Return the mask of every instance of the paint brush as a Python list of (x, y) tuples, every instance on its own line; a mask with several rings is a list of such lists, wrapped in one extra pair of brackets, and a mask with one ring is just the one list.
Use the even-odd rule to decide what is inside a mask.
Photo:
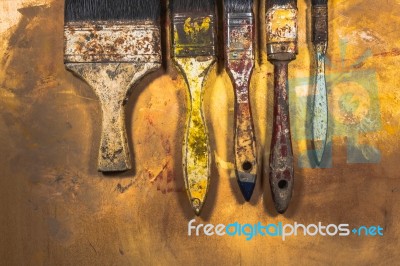
[(292, 192), (294, 181), (294, 161), (292, 147), (290, 128), (289, 109), (288, 94), (289, 96), (288, 75), (288, 66), (289, 62), (295, 59), (298, 51), (297, 42), (298, 37), (297, 10), (297, 0), (267, 0), (266, 18), (267, 38), (267, 51), (268, 59), (274, 66), (274, 101), (273, 124), (273, 133), (271, 142), (270, 163), (270, 184), (273, 198), (276, 210), (280, 213), (284, 213), (287, 209), (292, 196)]
[(225, 21), (224, 25), (225, 33), (225, 66), (234, 85), (235, 99), (235, 138), (234, 142), (235, 160), (235, 171), (239, 186), (246, 201), (250, 200), (255, 186), (257, 170), (256, 147), (254, 128), (252, 117), (249, 94), (250, 79), (253, 71), (255, 60), (254, 52), (255, 40), (255, 22), (254, 15), (252, 10), (253, 0), (224, 0), (225, 13)]
[(131, 168), (125, 125), (124, 108), (132, 86), (145, 75), (161, 67), (160, 10), (160, 0), (65, 0), (65, 26), (64, 30), (65, 48), (64, 60), (66, 68), (87, 82), (95, 92), (99, 99), (102, 111), (102, 130), (98, 161), (98, 170), (104, 172), (124, 171)]
[(215, 4), (214, 0), (172, 0), (171, 5), (171, 20), (173, 25), (172, 44), (172, 59), (181, 72), (187, 84), (189, 97), (188, 106), (188, 111), (183, 149), (183, 160), (184, 176), (186, 188), (191, 205), (195, 213), (199, 215), (205, 201), (209, 186), (210, 166), (210, 162), (211, 158), (210, 154), (209, 141), (206, 124), (204, 120), (203, 105), (204, 82), (208, 75), (209, 71), (216, 61), (216, 50), (215, 46), (216, 38), (216, 27)]
[(312, 0), (312, 40), (316, 61), (316, 72), (312, 118), (312, 143), (316, 158), (317, 165), (319, 166), (323, 158), (327, 139), (328, 119), (328, 111), (327, 92), (325, 76), (325, 61), (328, 44), (328, 11), (327, 0)]

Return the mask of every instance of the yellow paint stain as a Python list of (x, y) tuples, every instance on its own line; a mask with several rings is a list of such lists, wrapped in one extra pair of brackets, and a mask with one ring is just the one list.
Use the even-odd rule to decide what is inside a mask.
[(188, 85), (190, 98), (188, 104), (189, 108), (188, 113), (186, 135), (184, 141), (183, 157), (183, 162), (185, 166), (185, 182), (189, 197), (193, 207), (198, 213), (205, 200), (209, 186), (210, 166), (210, 159), (209, 142), (207, 128), (204, 120), (203, 109), (203, 84), (209, 69), (215, 60), (212, 56), (207, 60), (203, 61), (199, 61), (195, 58), (187, 57), (189, 58), (175, 58), (175, 62), (180, 68), (186, 79)]
[(189, 17), (185, 20), (184, 27), (184, 31), (187, 35), (191, 35), (192, 36), (200, 32), (205, 32), (209, 30), (210, 28), (211, 17), (205, 17), (200, 24), (196, 21), (192, 22), (192, 18), (190, 17)]
[(297, 10), (290, 8), (291, 9), (283, 8), (276, 8), (278, 9), (273, 9), (267, 13), (267, 33), (268, 31), (267, 37), (269, 42), (294, 41), (297, 39), (297, 20), (296, 22), (297, 14)]

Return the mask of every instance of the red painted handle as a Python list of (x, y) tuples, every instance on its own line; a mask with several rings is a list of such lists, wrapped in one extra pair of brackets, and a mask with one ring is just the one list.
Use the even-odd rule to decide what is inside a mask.
[(292, 192), (294, 180), (293, 154), (290, 130), (289, 108), (288, 97), (288, 61), (275, 61), (274, 64), (274, 111), (273, 132), (271, 145), (270, 162), (270, 184), (275, 205), (276, 208), (279, 213), (284, 213), (287, 209), (292, 196)]

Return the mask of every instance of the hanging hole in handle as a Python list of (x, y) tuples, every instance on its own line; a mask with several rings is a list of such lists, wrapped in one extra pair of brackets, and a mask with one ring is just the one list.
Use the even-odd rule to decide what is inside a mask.
[(284, 188), (285, 190), (288, 186), (288, 181), (284, 180), (280, 180), (278, 183), (278, 187), (283, 190)]
[(245, 161), (242, 165), (243, 170), (247, 172), (250, 172), (253, 166), (251, 162), (247, 161)]

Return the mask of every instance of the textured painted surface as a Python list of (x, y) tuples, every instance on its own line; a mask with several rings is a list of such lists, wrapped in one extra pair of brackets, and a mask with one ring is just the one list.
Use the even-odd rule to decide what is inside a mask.
[(253, 18), (252, 13), (236, 14), (228, 13), (225, 25), (227, 43), (226, 48), (226, 68), (231, 77), (234, 84), (235, 102), (235, 138), (234, 142), (235, 164), (235, 169), (241, 190), (246, 200), (250, 200), (252, 194), (255, 186), (257, 172), (258, 168), (257, 161), (256, 141), (250, 102), (249, 90), (250, 80), (254, 67), (254, 48), (255, 36)]
[(183, 163), (185, 182), (190, 202), (196, 214), (199, 214), (205, 202), (210, 182), (210, 167), (211, 159), (208, 132), (204, 119), (203, 102), (203, 84), (209, 70), (215, 60), (211, 57), (207, 59), (200, 60), (197, 58), (175, 58), (175, 62), (182, 70), (188, 85), (190, 93), (190, 101), (188, 110), (186, 132), (183, 145)]
[(106, 22), (69, 22), (64, 26), (64, 60), (66, 67), (87, 82), (94, 90), (101, 103), (102, 113), (102, 130), (98, 161), (98, 170), (104, 172), (113, 172), (131, 169), (131, 162), (125, 126), (124, 106), (132, 86), (145, 75), (161, 67), (161, 47), (160, 30), (154, 23), (143, 21), (132, 25), (125, 22)]
[[(248, 242), (242, 237), (187, 237), (187, 222), (195, 216), (188, 201), (182, 174), (182, 142), (186, 117), (187, 84), (170, 66), (167, 73), (156, 73), (138, 84), (133, 90), (126, 107), (127, 134), (131, 149), (133, 170), (121, 175), (103, 175), (96, 170), (101, 128), (101, 105), (93, 90), (84, 82), (65, 69), (63, 62), (63, 1), (0, 1), (2, 31), (0, 38), (0, 256), (3, 265), (194, 265), (372, 265), (396, 265), (400, 259), (399, 249), (400, 229), (400, 174), (398, 168), (400, 153), (400, 81), (398, 77), (400, 66), (400, 7), (397, 1), (353, 0), (329, 0), (329, 44), (326, 69), (328, 88), (332, 165), (329, 169), (300, 168), (300, 155), (310, 149), (311, 135), (306, 135), (306, 128), (311, 129), (308, 100), (312, 99), (315, 66), (311, 66), (315, 59), (306, 20), (311, 18), (310, 1), (299, 1), (299, 53), (296, 60), (290, 63), (289, 80), (290, 108), (296, 180), (292, 201), (285, 215), (277, 215), (273, 205), (266, 173), (258, 181), (250, 203), (245, 203), (237, 184), (233, 166), (234, 94), (232, 84), (226, 72), (213, 69), (204, 85), (204, 108), (213, 160), (207, 203), (196, 223), (277, 223), (348, 223), (356, 226), (380, 224), (385, 227), (383, 238), (336, 237), (293, 237), (284, 242), (280, 239), (257, 236)], [(260, 39), (253, 77), (251, 81), (250, 92), (258, 149), (264, 165), (268, 164), (273, 112), (273, 65), (268, 62), (265, 51), (265, 34), (259, 33)], [(380, 150), (382, 160), (377, 163), (347, 163), (349, 147), (361, 149), (359, 153), (369, 155), (373, 148)], [(259, 16), (260, 25), (265, 25), (264, 16)]]
[(283, 6), (275, 5), (269, 8), (266, 13), (267, 26), (266, 27), (268, 60), (274, 65), (274, 87), (273, 122), (269, 168), (269, 179), (272, 195), (276, 210), (280, 213), (284, 213), (287, 209), (291, 200), (294, 186), (294, 161), (291, 134), (289, 107), (289, 89), (288, 78), (289, 80), (288, 66), (289, 62), (295, 59), (298, 51), (298, 10), (289, 4)]
[(172, 19), (173, 27), (173, 46), (175, 56), (211, 56), (215, 55), (215, 19), (213, 15), (209, 14), (202, 16), (199, 14), (174, 14)]
[(294, 54), (297, 53), (298, 25), (298, 10), (294, 8), (290, 4), (286, 5), (275, 5), (268, 10), (267, 9), (266, 18), (267, 46), (267, 51), (270, 55), (282, 53)]
[(286, 212), (292, 197), (292, 192), (294, 185), (294, 161), (290, 127), (288, 88), (288, 62), (284, 61), (278, 61), (274, 63), (274, 99), (273, 128), (271, 144), (271, 150), (269, 167), (270, 169), (269, 178), (273, 198), (277, 211), (281, 213)]
[(326, 44), (318, 44), (315, 46), (316, 62), (316, 73), (314, 97), (313, 106), (312, 130), (313, 134), (312, 138), (313, 144), (313, 148), (315, 149), (317, 162), (319, 165), (322, 160), (325, 149), (327, 139), (328, 125), (328, 108), (327, 93), (325, 75), (325, 70), (326, 48), (327, 50)]
[(132, 86), (141, 78), (145, 75), (160, 68), (160, 63), (67, 63), (66, 67), (80, 77), (90, 85), (96, 94), (101, 104), (102, 112), (102, 131), (98, 159), (98, 170), (104, 172), (122, 171), (131, 169), (131, 161), (126, 132), (125, 123), (125, 111), (124, 109), (129, 92)]
[(203, 105), (204, 93), (204, 83), (207, 77), (211, 67), (216, 62), (215, 53), (215, 35), (214, 16), (211, 14), (206, 15), (198, 14), (173, 14), (172, 18), (173, 26), (172, 46), (173, 52), (173, 60), (180, 70), (187, 83), (189, 93), (188, 111), (186, 125), (186, 132), (183, 143), (183, 169), (186, 188), (191, 206), (196, 214), (199, 215), (204, 205), (209, 188), (210, 182), (211, 153), (209, 137), (204, 115)]
[(312, 7), (312, 41), (314, 49), (316, 65), (315, 70), (316, 74), (314, 95), (312, 113), (312, 144), (315, 151), (317, 165), (321, 165), (326, 146), (328, 129), (328, 104), (325, 71), (326, 54), (328, 46), (328, 14), (327, 5), (316, 5)]
[(147, 21), (131, 22), (100, 22), (94, 24), (91, 22), (69, 22), (65, 27), (64, 35), (65, 39), (65, 60), (69, 62), (149, 62), (161, 63), (161, 39), (159, 26)]

